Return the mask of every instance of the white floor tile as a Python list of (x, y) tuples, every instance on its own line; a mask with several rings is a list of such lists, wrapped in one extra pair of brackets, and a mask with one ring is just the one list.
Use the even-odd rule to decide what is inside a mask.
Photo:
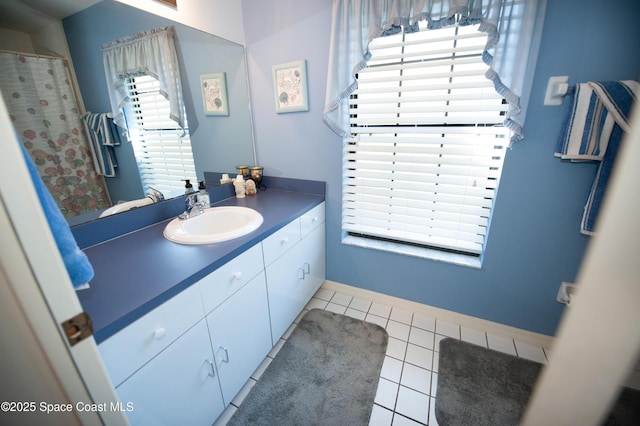
[(251, 378), (258, 381), (266, 369), (273, 360), (273, 358), (267, 357), (265, 357), (265, 358), (261, 364), (256, 369), (251, 376)]
[(349, 304), (353, 298), (352, 296), (347, 295), (340, 293), (335, 293), (333, 297), (331, 298), (330, 302), (333, 303), (345, 306), (345, 307), (349, 306)]
[(369, 310), (369, 314), (371, 314), (386, 318), (389, 318), (391, 311), (391, 307), (389, 306), (378, 303), (372, 303), (372, 304)]
[(413, 313), (408, 311), (393, 307), (390, 316), (390, 320), (392, 320), (403, 323), (409, 325), (411, 325), (412, 321)]
[(513, 340), (498, 336), (487, 333), (488, 347), (491, 349), (499, 351), (505, 353), (513, 355), (517, 355), (515, 349)]
[(396, 413), (393, 417), (393, 421), (392, 426), (422, 426), (423, 424), (415, 421), (406, 417)]
[(227, 424), (232, 416), (237, 411), (237, 407), (231, 404), (226, 407), (226, 408), (223, 412), (215, 422), (213, 426), (223, 426)]
[(365, 321), (373, 323), (379, 325), (385, 329), (388, 321), (386, 318), (370, 314), (367, 314), (366, 318), (365, 316)]
[(326, 306), (325, 310), (339, 314), (343, 315), (346, 311), (348, 307), (341, 305), (331, 302)]
[(414, 327), (411, 327), (409, 338), (409, 342), (414, 344), (420, 346), (424, 347), (428, 349), (433, 349), (434, 341), (434, 333), (426, 330)]
[(407, 342), (395, 338), (389, 337), (387, 346), (386, 355), (400, 360), (404, 360), (407, 349)]
[(406, 353), (405, 362), (430, 370), (432, 369), (433, 361), (433, 351), (429, 349), (419, 346), (412, 344), (408, 344)]
[(393, 337), (405, 341), (407, 341), (409, 337), (410, 326), (396, 321), (389, 320), (387, 324), (386, 329), (390, 337)]
[(402, 376), (400, 382), (401, 385), (425, 394), (430, 394), (431, 388), (431, 371), (415, 366), (411, 364), (405, 363), (404, 367), (402, 370)]
[(291, 334), (296, 327), (297, 326), (296, 324), (292, 324), (285, 332), (282, 336), (281, 338), (286, 340), (287, 339), (288, 339)]
[(381, 378), (379, 381), (377, 390), (374, 402), (377, 404), (392, 410), (395, 408), (399, 385), (391, 381)]
[(439, 369), (439, 352), (435, 352), (434, 350), (433, 365), (433, 369), (431, 370), (435, 373), (437, 373)]
[(367, 312), (368, 312), (369, 309), (372, 303), (371, 301), (361, 299), (357, 298), (353, 298), (350, 303), (349, 307), (360, 311)]
[(437, 373), (433, 373), (431, 377), (431, 390), (430, 395), (433, 397), (435, 397), (437, 393), (438, 374)]
[(461, 327), (461, 340), (487, 348), (486, 333), (464, 327)]
[(353, 318), (361, 320), (364, 320), (366, 316), (365, 312), (350, 308), (347, 308), (345, 314), (346, 315)]
[(451, 323), (445, 321), (437, 320), (436, 323), (436, 333), (439, 334), (458, 339), (460, 339), (460, 325)]
[(318, 298), (327, 301), (327, 302), (331, 300), (331, 299), (335, 293), (335, 292), (321, 288), (320, 288), (313, 297)]
[(450, 338), (447, 336), (442, 335), (438, 334), (435, 334), (434, 343), (434, 351), (439, 352), (440, 346), (440, 341), (446, 338)]
[(412, 325), (419, 328), (430, 331), (435, 332), (435, 326), (436, 322), (435, 318), (430, 317), (417, 314), (414, 314)]
[(274, 358), (282, 347), (286, 341), (287, 340), (281, 339), (280, 338), (273, 347), (267, 356), (271, 358)]
[(328, 301), (314, 297), (309, 302), (305, 307), (305, 309), (309, 310), (314, 309), (325, 309), (328, 303)]
[(435, 403), (436, 399), (432, 397), (430, 399), (429, 412), (429, 416), (428, 425), (431, 426), (438, 426), (438, 423), (435, 414)]
[(400, 386), (397, 399), (396, 407), (395, 411), (403, 415), (419, 422), (428, 423), (429, 397), (430, 396), (402, 386)]
[(393, 411), (387, 409), (378, 405), (374, 404), (370, 417), (369, 426), (391, 426), (393, 417)]
[(519, 357), (523, 358), (540, 363), (546, 364), (547, 360), (542, 348), (527, 344), (515, 341), (516, 350)]
[(397, 359), (390, 357), (386, 356), (384, 359), (380, 374), (381, 377), (399, 384), (403, 369), (403, 362)]
[(249, 379), (230, 403), (236, 406), (239, 406), (246, 397), (250, 391), (257, 382), (256, 380), (250, 379)]

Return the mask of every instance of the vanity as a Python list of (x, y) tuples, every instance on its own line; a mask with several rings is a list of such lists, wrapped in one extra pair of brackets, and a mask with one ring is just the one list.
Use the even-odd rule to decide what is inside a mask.
[(310, 186), (292, 181), (281, 182), (256, 196), (239, 199), (232, 197), (213, 202), (213, 206), (244, 206), (260, 212), (265, 219), (258, 229), (242, 237), (214, 244), (192, 245), (177, 244), (163, 237), (163, 230), (173, 217), (83, 249), (94, 266), (95, 278), (89, 289), (77, 292), (83, 308), (92, 317), (95, 338), (106, 368), (131, 424), (212, 424), (238, 393), (324, 281), (325, 275), (324, 184)]

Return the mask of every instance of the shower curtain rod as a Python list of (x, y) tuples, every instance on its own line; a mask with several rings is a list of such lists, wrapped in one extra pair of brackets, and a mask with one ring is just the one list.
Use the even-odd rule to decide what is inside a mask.
[(68, 60), (68, 58), (61, 56), (55, 56), (39, 54), (33, 53), (16, 51), (6, 50), (0, 50), (0, 53), (5, 53), (19, 55), (31, 57), (41, 58), (52, 59), (59, 59)]

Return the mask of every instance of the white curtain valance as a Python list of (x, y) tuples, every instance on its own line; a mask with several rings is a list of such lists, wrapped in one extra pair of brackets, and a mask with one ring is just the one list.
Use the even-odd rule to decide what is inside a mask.
[(101, 45), (106, 79), (108, 84), (111, 108), (115, 124), (123, 128), (127, 128), (122, 109), (129, 100), (125, 82), (125, 79), (142, 75), (149, 75), (158, 80), (160, 85), (160, 93), (170, 102), (170, 118), (175, 121), (184, 129), (186, 120), (183, 105), (183, 98), (178, 60), (175, 48), (173, 27), (161, 27), (138, 33), (119, 39)]
[(427, 29), (436, 29), (455, 23), (457, 14), (460, 25), (480, 24), (479, 30), (489, 34), (482, 60), (490, 67), (485, 76), (493, 82), (496, 89), (509, 103), (509, 110), (504, 124), (513, 131), (513, 140), (521, 140), (525, 112), (520, 100), (524, 94), (527, 98), (533, 76), (525, 74), (528, 69), (534, 70), (546, 4), (546, 0), (334, 0), (324, 116), (325, 123), (337, 134), (343, 136), (349, 133), (348, 99), (357, 86), (355, 75), (363, 68), (370, 57), (368, 46), (371, 39), (404, 31), (411, 32), (418, 31), (418, 21), (427, 21)]

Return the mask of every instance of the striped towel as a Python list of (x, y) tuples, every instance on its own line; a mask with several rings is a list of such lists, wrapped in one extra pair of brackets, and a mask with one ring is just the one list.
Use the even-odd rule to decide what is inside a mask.
[(98, 113), (96, 114), (84, 114), (82, 117), (89, 139), (95, 167), (98, 174), (108, 177), (115, 177), (115, 169), (117, 166), (114, 147), (120, 144), (120, 136), (119, 131), (112, 119), (108, 117), (109, 113)]
[(575, 161), (596, 160), (601, 162), (585, 208), (581, 226), (581, 232), (588, 235), (593, 234), (594, 226), (607, 183), (624, 133), (630, 130), (629, 122), (631, 109), (640, 91), (640, 82), (629, 80), (614, 82), (590, 82), (577, 85), (574, 95), (573, 103), (568, 115), (562, 135), (558, 142), (554, 156)]

